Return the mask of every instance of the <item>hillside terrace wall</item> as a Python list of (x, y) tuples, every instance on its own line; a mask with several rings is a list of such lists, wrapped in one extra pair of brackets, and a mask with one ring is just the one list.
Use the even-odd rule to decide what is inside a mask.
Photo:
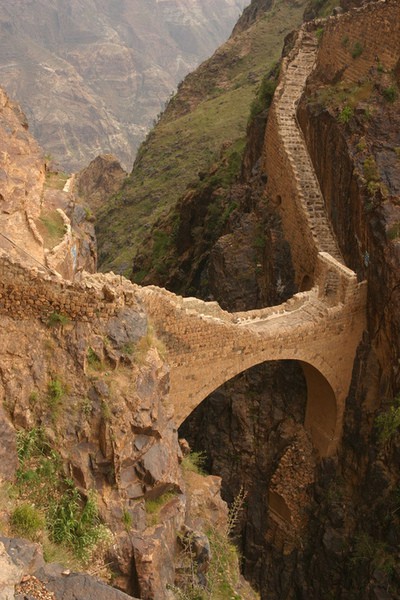
[[(323, 24), (324, 30), (318, 55), (318, 65), (315, 74), (323, 81), (331, 82), (335, 80), (337, 74), (341, 74), (341, 79), (356, 83), (368, 76), (372, 67), (382, 66), (384, 70), (393, 70), (399, 62), (400, 56), (400, 4), (398, 0), (387, 0), (368, 3), (360, 8), (353, 9), (342, 15), (335, 17), (331, 17)], [(358, 42), (362, 50), (360, 55), (354, 58), (352, 54)]]

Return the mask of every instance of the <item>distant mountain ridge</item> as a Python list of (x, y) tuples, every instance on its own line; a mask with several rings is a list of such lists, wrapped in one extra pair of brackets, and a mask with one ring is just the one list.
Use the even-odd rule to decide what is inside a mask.
[(77, 170), (100, 153), (111, 152), (117, 155), (126, 168), (131, 166), (135, 151), (169, 94), (184, 75), (212, 53), (229, 35), (247, 0), (72, 0), (68, 2), (44, 0), (0, 0), (0, 83), (12, 97), (20, 102), (28, 117), (34, 134), (44, 148), (68, 170)]

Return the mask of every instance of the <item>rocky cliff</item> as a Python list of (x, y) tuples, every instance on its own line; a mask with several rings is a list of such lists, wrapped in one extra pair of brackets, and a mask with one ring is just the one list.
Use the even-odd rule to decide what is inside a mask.
[[(197, 451), (205, 451), (205, 468), (222, 477), (223, 496), (232, 504), (246, 492), (244, 512), (235, 519), (237, 537), (243, 553), (243, 571), (264, 598), (341, 598), (374, 600), (399, 597), (399, 433), (398, 212), (399, 4), (392, 0), (370, 3), (358, 9), (308, 25), (286, 39), (280, 76), (275, 68), (266, 72), (252, 108), (243, 158), (228, 143), (173, 206), (172, 216), (162, 216), (151, 234), (150, 252), (143, 251), (146, 282), (152, 278), (184, 293), (215, 297), (228, 310), (241, 310), (281, 303), (300, 288), (308, 291), (315, 281), (310, 239), (330, 244), (333, 233), (339, 244), (333, 251), (368, 283), (367, 326), (358, 349), (343, 417), (343, 437), (335, 455), (321, 458), (305, 426), (309, 390), (306, 367), (297, 360), (266, 363), (242, 373), (209, 396), (186, 420), (179, 431)], [(99, 515), (112, 532), (115, 546), (107, 551), (119, 587), (146, 598), (163, 598), (165, 583), (202, 595), (205, 591), (184, 586), (194, 568), (196, 584), (212, 579), (203, 515), (214, 524), (224, 518), (217, 491), (219, 479), (194, 475), (183, 458), (188, 443), (179, 444), (167, 399), (168, 373), (164, 358), (165, 349), (148, 320), (148, 310), (160, 321), (174, 319), (171, 307), (157, 313), (157, 303), (172, 295), (153, 288), (140, 288), (115, 275), (76, 275), (73, 283), (22, 265), (11, 255), (1, 260), (2, 355), (1, 370), (5, 414), (1, 420), (11, 457), (19, 448), (19, 461), (2, 462), (4, 479), (13, 479), (17, 465), (18, 502), (24, 504), (27, 484), (38, 493), (46, 487), (46, 473), (57, 472), (60, 496), (77, 493), (82, 507), (91, 506), (93, 490), (97, 490)], [(194, 76), (181, 86), (183, 92), (169, 107), (170, 114), (191, 116), (190, 105), (201, 106), (202, 91)], [(112, 212), (134, 203), (129, 193), (134, 174), (120, 191)], [(308, 233), (289, 201), (303, 199), (311, 227)], [(6, 527), (15, 527), (15, 506), (4, 511)], [(251, 598), (252, 592), (237, 582), (228, 591)], [(185, 324), (199, 301), (178, 299), (186, 305)], [(217, 308), (212, 304), (201, 318), (209, 326)], [(184, 344), (187, 329), (164, 343)], [(264, 5), (254, 1), (250, 21)], [(306, 232), (304, 259), (298, 232)], [(217, 573), (235, 570), (218, 561)], [(215, 555), (222, 556), (221, 548), (211, 536)], [(209, 582), (208, 595), (219, 597)], [(312, 68), (316, 66), (305, 84), (305, 71)], [(308, 179), (313, 167), (319, 180)], [(310, 198), (298, 185), (311, 188)], [(39, 490), (32, 484), (39, 475)], [(142, 155), (151, 147), (151, 136)], [(329, 298), (331, 281), (324, 291)], [(279, 179), (283, 195), (276, 191)], [(298, 164), (306, 166), (299, 176)]]
[(217, 4), (209, 0), (194, 0), (183, 2), (178, 0), (124, 1), (77, 0), (68, 4), (43, 0), (39, 2), (2, 2), (0, 6), (1, 56), (0, 83), (15, 100), (19, 101), (27, 114), (35, 135), (43, 147), (67, 170), (78, 170), (99, 154), (113, 152), (126, 167), (130, 169), (136, 149), (178, 82), (226, 39), (245, 4), (245, 0), (220, 0)]
[[(6, 600), (23, 597), (84, 600), (95, 597), (119, 600), (130, 597), (166, 600), (195, 589), (201, 594), (207, 581), (212, 598), (226, 590), (252, 600), (257, 597), (239, 574), (237, 554), (228, 540), (229, 521), (226, 505), (220, 497), (220, 478), (202, 474), (186, 443), (179, 444), (172, 406), (169, 402), (169, 372), (165, 345), (158, 339), (147, 310), (145, 291), (119, 276), (90, 274), (96, 260), (91, 215), (76, 201), (73, 179), (49, 170), (27, 128), (26, 118), (1, 90), (0, 121), (3, 142), (0, 216), (2, 224), (0, 251), (0, 460), (0, 597)], [(111, 583), (122, 591), (108, 587)]]

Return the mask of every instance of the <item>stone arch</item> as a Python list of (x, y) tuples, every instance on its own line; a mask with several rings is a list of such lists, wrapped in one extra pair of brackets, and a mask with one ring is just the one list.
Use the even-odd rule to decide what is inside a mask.
[[(178, 426), (182, 424), (193, 410), (199, 406), (204, 399), (214, 392), (223, 384), (256, 365), (277, 360), (294, 360), (301, 365), (306, 383), (307, 393), (305, 417), (303, 425), (310, 436), (314, 447), (321, 458), (331, 455), (336, 448), (336, 441), (339, 436), (337, 429), (339, 425), (337, 399), (333, 387), (327, 378), (329, 371), (329, 365), (321, 363), (321, 370), (312, 365), (298, 356), (294, 356), (292, 351), (288, 355), (275, 359), (267, 356), (262, 360), (256, 360), (247, 365), (243, 365), (231, 376), (214, 387), (208, 387), (207, 392), (198, 397), (197, 401), (182, 419), (178, 419)], [(322, 372), (323, 367), (326, 372)]]

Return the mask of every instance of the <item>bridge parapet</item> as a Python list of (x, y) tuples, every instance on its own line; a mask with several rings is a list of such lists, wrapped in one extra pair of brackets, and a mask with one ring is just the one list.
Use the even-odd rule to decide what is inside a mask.
[(355, 294), (359, 292), (359, 288), (356, 274), (350, 269), (326, 252), (319, 252), (315, 276), (316, 284), (318, 288), (318, 293), (319, 297), (325, 297), (327, 302), (330, 304), (344, 303), (352, 298)]

